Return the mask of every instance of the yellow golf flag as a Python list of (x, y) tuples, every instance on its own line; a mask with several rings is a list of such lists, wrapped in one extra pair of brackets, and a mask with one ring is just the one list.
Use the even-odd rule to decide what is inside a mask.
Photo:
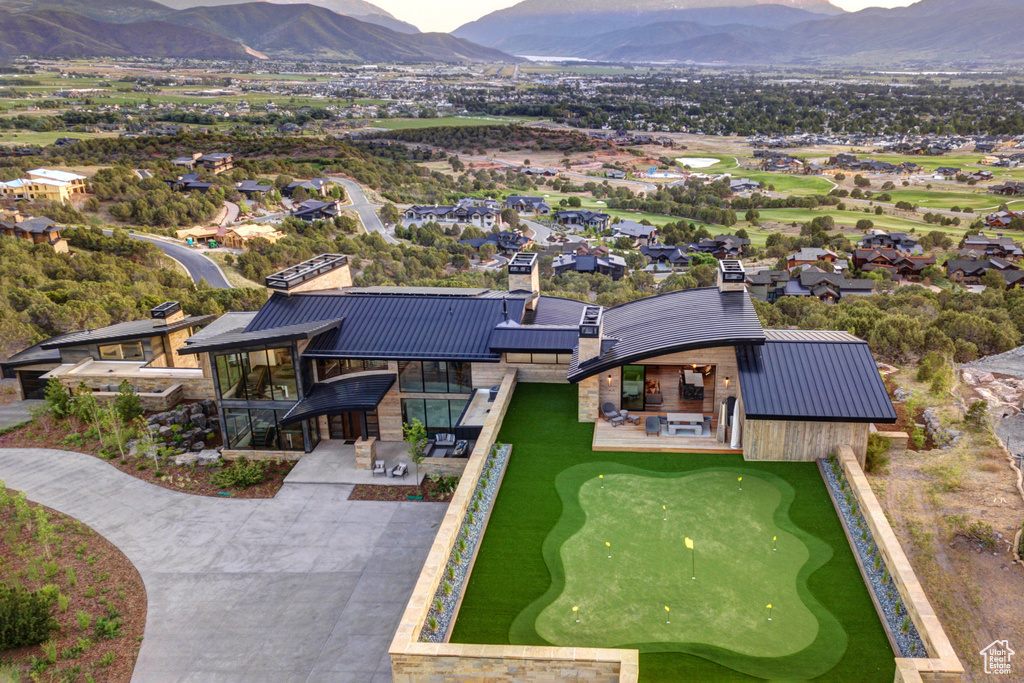
[(773, 541), (776, 541), (777, 540), (777, 536), (773, 536)]
[(667, 612), (671, 611), (670, 610), (669, 606), (665, 606), (666, 613)]
[(610, 547), (610, 542), (607, 542), (606, 540), (606, 546), (609, 547)]
[(742, 477), (738, 477), (738, 481), (742, 481)]
[(578, 606), (573, 606), (572, 609), (573, 612), (577, 612), (578, 610)]
[(663, 505), (663, 510), (666, 510), (667, 509), (665, 505)]
[(598, 478), (603, 479), (603, 474), (602, 474), (598, 476), (600, 477)]
[(768, 609), (771, 609), (773, 605), (769, 604), (767, 606)]
[(687, 548), (693, 550), (694, 546), (693, 540), (686, 536), (685, 540), (685, 544)]

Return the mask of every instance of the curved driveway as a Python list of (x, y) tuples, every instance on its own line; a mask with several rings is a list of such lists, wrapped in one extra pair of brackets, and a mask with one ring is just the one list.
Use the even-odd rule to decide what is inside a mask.
[(203, 278), (213, 289), (232, 288), (220, 267), (212, 260), (194, 249), (175, 242), (137, 233), (132, 233), (128, 235), (133, 239), (148, 241), (158, 246), (166, 255), (179, 262), (197, 284)]
[(91, 455), (48, 449), (0, 449), (0, 478), (11, 488), (25, 492), (29, 499), (81, 520), (120, 548), (139, 571), (146, 587), (148, 606), (145, 634), (132, 681), (248, 681), (390, 681), (389, 645), (447, 505), (433, 503), (348, 501), (351, 485), (286, 484), (273, 499), (223, 499), (195, 496), (154, 486), (123, 473)]
[(331, 180), (343, 186), (351, 202), (346, 208), (350, 208), (356, 211), (367, 233), (378, 232), (389, 243), (398, 245), (399, 241), (387, 231), (378, 214), (379, 207), (369, 202), (361, 186), (353, 180), (340, 177), (330, 177)]

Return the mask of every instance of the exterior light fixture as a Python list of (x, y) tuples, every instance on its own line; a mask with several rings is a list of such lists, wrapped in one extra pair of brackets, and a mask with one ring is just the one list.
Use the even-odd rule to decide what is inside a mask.
[(724, 385), (726, 389), (728, 389), (730, 382), (730, 377), (726, 376), (724, 380)]

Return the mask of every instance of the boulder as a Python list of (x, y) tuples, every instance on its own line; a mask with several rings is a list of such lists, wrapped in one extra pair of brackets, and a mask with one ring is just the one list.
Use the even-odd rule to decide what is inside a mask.
[(205, 442), (198, 440), (191, 444), (190, 450), (197, 453), (205, 450)]
[(192, 424), (197, 428), (201, 430), (206, 430), (208, 423), (208, 419), (206, 415), (201, 412), (192, 416)]
[(173, 435), (173, 430), (169, 426), (163, 425), (158, 428), (157, 433), (160, 438), (165, 440), (169, 440)]
[(900, 402), (906, 401), (911, 395), (912, 393), (911, 391), (902, 387), (897, 387), (894, 392), (893, 397), (895, 401)]
[(217, 413), (217, 405), (215, 399), (206, 399), (201, 402), (202, 407), (203, 405), (204, 413), (208, 416), (215, 416)]
[(187, 465), (191, 465), (197, 463), (198, 459), (198, 455), (194, 453), (185, 453), (175, 457), (174, 463), (180, 466)]
[(202, 465), (217, 464), (221, 459), (221, 454), (215, 449), (203, 449), (197, 455), (197, 462)]

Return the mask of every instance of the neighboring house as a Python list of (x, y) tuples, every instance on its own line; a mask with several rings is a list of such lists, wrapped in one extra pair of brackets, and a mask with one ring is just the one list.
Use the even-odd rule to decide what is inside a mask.
[(994, 256), (1010, 260), (1017, 260), (1024, 257), (1024, 249), (1011, 238), (1000, 234), (994, 239), (981, 234), (979, 235), (969, 235), (964, 238), (960, 252), (962, 256), (975, 254), (986, 257)]
[(599, 231), (605, 230), (609, 227), (611, 218), (609, 214), (582, 209), (576, 209), (574, 210), (563, 210), (555, 212), (554, 217), (555, 221), (560, 225), (567, 227), (589, 229), (593, 229)]
[(827, 303), (834, 303), (849, 295), (870, 295), (874, 293), (874, 281), (869, 279), (851, 279), (837, 273), (827, 273), (814, 266), (808, 266), (803, 268), (797, 273), (792, 273), (790, 279), (786, 284), (783, 295), (788, 296), (813, 296)]
[(790, 272), (786, 270), (761, 270), (746, 274), (747, 288), (751, 295), (762, 302), (774, 303), (780, 297), (785, 295), (785, 288), (790, 279)]
[(874, 230), (860, 240), (859, 245), (860, 249), (894, 249), (902, 252), (918, 254), (923, 253), (917, 241), (912, 238), (905, 233), (900, 232), (888, 233), (878, 230)]
[(491, 243), (495, 245), (499, 252), (507, 255), (516, 253), (528, 249), (533, 246), (533, 240), (525, 235), (519, 230), (513, 231), (503, 231), (489, 234), (483, 237), (460, 240), (461, 244), (467, 245), (477, 250), (486, 243)]
[(761, 164), (761, 169), (766, 171), (796, 173), (802, 173), (804, 169), (804, 164), (803, 162), (788, 155), (783, 155), (775, 154), (764, 158)]
[(812, 265), (820, 261), (826, 262), (835, 265), (838, 259), (838, 255), (833, 251), (826, 249), (805, 247), (787, 257), (787, 268), (791, 270), (795, 267), (799, 266)]
[(511, 195), (503, 203), (503, 208), (512, 209), (520, 213), (532, 213), (538, 215), (549, 215), (551, 212), (551, 208), (542, 197), (535, 197)]
[(68, 253), (67, 241), (61, 236), (60, 231), (62, 227), (49, 218), (43, 217), (24, 217), (16, 213), (11, 215), (9, 220), (0, 219), (0, 233), (4, 236), (28, 240), (36, 244), (49, 244), (57, 253)]
[(612, 237), (614, 239), (624, 237), (630, 240), (633, 248), (650, 245), (657, 241), (657, 226), (641, 224), (633, 221), (625, 220), (611, 226), (613, 232)]
[(613, 254), (605, 257), (586, 255), (564, 254), (559, 256), (555, 256), (552, 263), (555, 275), (562, 275), (570, 272), (595, 273), (609, 276), (613, 280), (620, 280), (626, 273), (626, 261), (621, 257)]
[(43, 180), (61, 183), (66, 186), (69, 195), (85, 194), (86, 190), (86, 176), (68, 172), (62, 171), (39, 168), (27, 172), (28, 179), (35, 181)]
[(558, 175), (557, 169), (546, 168), (542, 168), (520, 167), (519, 172), (526, 175), (549, 177), (554, 177)]
[(256, 200), (260, 199), (273, 189), (272, 185), (261, 184), (256, 180), (244, 180), (235, 184), (235, 188), (249, 199)]
[(952, 180), (961, 174), (962, 168), (944, 167), (938, 167), (935, 172), (935, 177), (947, 180)]
[(489, 230), (501, 223), (501, 213), (500, 204), (495, 200), (478, 200), (463, 198), (456, 205), (440, 206), (421, 206), (415, 205), (405, 210), (402, 215), (403, 222), (406, 226), (423, 224), (433, 222), (440, 224), (450, 224), (461, 223), (470, 224), (484, 230)]
[(307, 194), (311, 195), (315, 194), (324, 195), (329, 191), (329, 186), (334, 183), (330, 179), (321, 177), (303, 181), (294, 181), (285, 186), (281, 191), (282, 196), (292, 198), (294, 191), (298, 188), (302, 188)]
[(933, 257), (923, 256), (913, 256), (895, 249), (875, 248), (877, 249), (854, 249), (852, 256), (853, 267), (864, 272), (884, 270), (889, 272), (895, 281), (918, 281), (924, 268), (935, 265), (937, 260)]
[(1017, 196), (1024, 195), (1024, 182), (1018, 181), (1009, 181), (999, 185), (992, 186), (988, 189), (995, 194), (1007, 196)]
[(621, 180), (625, 179), (627, 175), (626, 172), (619, 170), (606, 170), (604, 174), (606, 178), (611, 179)]
[(212, 379), (208, 369), (204, 372), (195, 356), (178, 354), (185, 341), (202, 326), (212, 322), (217, 316), (183, 316), (178, 302), (166, 302), (151, 310), (151, 319), (125, 322), (98, 329), (73, 332), (46, 340), (12, 356), (2, 364), (4, 375), (16, 377), (19, 398), (42, 398), (48, 380), (55, 377), (70, 390), (84, 384), (98, 393), (97, 398), (112, 400), (122, 380), (127, 379), (137, 389), (147, 410), (164, 410), (183, 400), (203, 400), (212, 396)]
[(309, 199), (295, 205), (293, 211), (293, 217), (309, 222), (316, 220), (327, 220), (335, 218), (340, 212), (340, 201), (336, 200), (328, 201), (323, 201)]
[(205, 195), (214, 185), (214, 183), (201, 181), (199, 175), (193, 173), (178, 176), (173, 180), (169, 180), (165, 181), (170, 189), (177, 192), (188, 192), (197, 191)]
[(1017, 285), (1021, 281), (1022, 272), (1016, 263), (997, 257), (984, 258), (952, 259), (946, 261), (944, 265), (948, 279), (959, 284), (979, 284), (984, 274), (991, 270), (995, 270), (1001, 273), (1008, 284)]
[(988, 215), (985, 220), (986, 226), (995, 229), (1005, 229), (1016, 219), (1024, 219), (1024, 211), (1017, 212), (1011, 211), (1001, 211)]
[(261, 238), (273, 243), (286, 236), (271, 225), (263, 224), (245, 224), (226, 228), (221, 236), (219, 233), (217, 239), (221, 245), (231, 248), (248, 249), (250, 241), (256, 238)]
[(724, 259), (735, 258), (742, 254), (744, 248), (750, 245), (750, 240), (746, 238), (741, 238), (734, 235), (719, 235), (714, 237), (702, 239), (695, 243), (687, 244), (687, 251), (692, 252), (708, 253), (720, 260)]
[(730, 180), (730, 189), (733, 193), (754, 191), (759, 189), (763, 186), (759, 182), (744, 178), (736, 179)]
[(0, 197), (6, 197), (16, 200), (68, 202), (75, 196), (86, 192), (85, 176), (67, 172), (44, 169), (36, 169), (27, 173), (28, 177), (0, 183)]
[(660, 244), (643, 245), (638, 249), (647, 259), (649, 264), (662, 266), (683, 268), (691, 266), (692, 258), (684, 248), (679, 246), (672, 246)]
[(234, 168), (232, 153), (224, 153), (214, 152), (209, 154), (197, 153), (193, 153), (192, 155), (173, 159), (171, 163), (176, 166), (180, 166), (192, 170), (198, 166), (206, 169), (215, 174), (218, 174)]

